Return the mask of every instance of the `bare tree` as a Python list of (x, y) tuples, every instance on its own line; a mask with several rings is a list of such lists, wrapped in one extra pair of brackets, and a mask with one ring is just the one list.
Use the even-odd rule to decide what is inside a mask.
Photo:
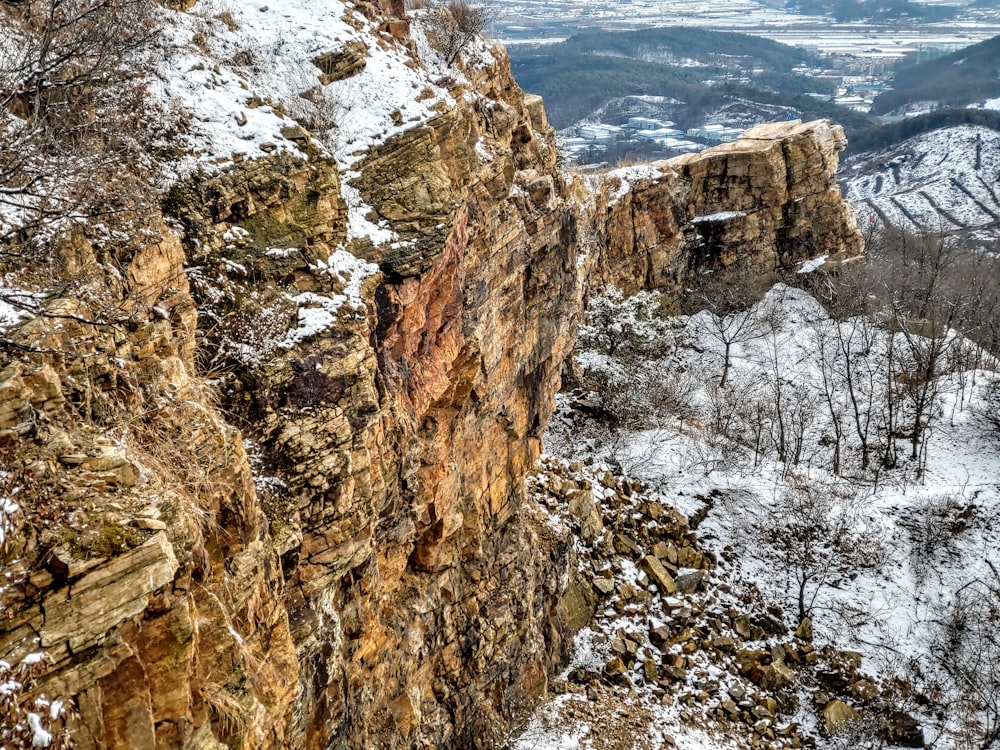
[[(149, 144), (157, 115), (146, 104), (143, 74), (150, 61), (156, 33), (152, 0), (25, 0), (19, 4), (0, 4), (0, 272), (7, 274), (0, 300), (17, 317), (59, 317), (85, 324), (108, 325), (129, 317), (122, 309), (108, 306), (107, 295), (87, 294), (88, 282), (120, 260), (118, 254), (146, 230), (152, 166)], [(91, 245), (105, 264), (89, 263), (60, 249), (71, 232)], [(13, 336), (0, 335), (0, 346), (9, 349), (25, 349)], [(50, 308), (54, 300), (79, 300), (74, 306), (61, 303), (58, 314)]]
[(745, 270), (729, 269), (724, 276), (711, 273), (702, 274), (697, 280), (697, 285), (688, 296), (688, 303), (691, 310), (704, 310), (705, 314), (695, 317), (695, 325), (708, 336), (714, 339), (723, 347), (722, 364), (719, 386), (724, 389), (728, 382), (734, 346), (762, 338), (772, 329), (769, 320), (753, 306), (760, 299), (762, 290)]
[(923, 464), (926, 459), (926, 435), (938, 414), (939, 398), (947, 385), (952, 365), (961, 364), (962, 358), (953, 357), (953, 349), (962, 342), (961, 332), (973, 333), (982, 322), (979, 309), (996, 296), (996, 261), (988, 256), (970, 251), (956, 244), (940, 233), (915, 236), (905, 232), (885, 231), (871, 249), (870, 272), (877, 281), (876, 289), (883, 299), (891, 333), (896, 334), (890, 344), (892, 382), (887, 385), (901, 394), (907, 414), (891, 413), (889, 429), (906, 426), (902, 431), (911, 444), (910, 458)]
[(29, 251), (45, 245), (54, 233), (65, 230), (68, 223), (97, 217), (110, 234), (114, 218), (130, 208), (131, 191), (120, 189), (145, 172), (149, 165), (136, 133), (141, 129), (147, 107), (143, 106), (142, 67), (155, 32), (149, 0), (27, 0), (16, 5), (0, 5), (0, 143), (0, 243), (7, 258), (23, 259)]
[(988, 575), (968, 582), (957, 590), (950, 605), (940, 616), (933, 651), (949, 679), (956, 700), (949, 713), (962, 716), (961, 726), (951, 726), (948, 732), (965, 746), (985, 750), (1000, 746), (1000, 631), (996, 628), (1000, 618), (1000, 574), (992, 561), (987, 560)]
[(427, 34), (433, 45), (441, 52), (449, 66), (454, 64), (462, 53), (466, 51), (475, 39), (483, 35), (493, 16), (493, 10), (489, 4), (476, 4), (463, 0), (447, 0), (431, 7), (427, 23)]
[(794, 598), (800, 620), (811, 615), (820, 591), (837, 577), (863, 568), (875, 569), (884, 564), (885, 551), (881, 535), (865, 528), (863, 521), (864, 497), (853, 487), (844, 483), (814, 482), (800, 476), (791, 475), (788, 485), (777, 494), (773, 504), (757, 508), (745, 529), (753, 543), (764, 544), (777, 565), (789, 574), (794, 584)]
[(833, 448), (831, 469), (833, 474), (839, 476), (841, 472), (841, 454), (844, 437), (843, 407), (841, 397), (842, 382), (837, 376), (839, 353), (837, 342), (836, 325), (831, 326), (825, 321), (815, 321), (812, 326), (812, 335), (814, 340), (822, 392), (821, 397), (826, 409), (832, 435)]

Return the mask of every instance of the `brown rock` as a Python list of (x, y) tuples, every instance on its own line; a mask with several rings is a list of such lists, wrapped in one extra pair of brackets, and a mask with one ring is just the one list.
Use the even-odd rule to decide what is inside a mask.
[(795, 636), (800, 639), (806, 641), (811, 641), (813, 636), (813, 631), (811, 619), (807, 617), (802, 619), (795, 632)]
[[(351, 187), (400, 241), (378, 245), (350, 236), (338, 165), (320, 153), (290, 154), (263, 143), (267, 156), (223, 164), (169, 190), (170, 224), (137, 216), (150, 230), (113, 252), (125, 267), (112, 278), (80, 233), (46, 269), (84, 268), (87, 293), (52, 310), (67, 317), (35, 320), (5, 332), (26, 349), (0, 371), (0, 429), (5, 458), (24, 456), (25, 497), (43, 496), (85, 474), (94, 484), (73, 497), (100, 505), (110, 493), (126, 508), (163, 504), (170, 532), (64, 580), (32, 573), (42, 590), (4, 610), (0, 652), (13, 653), (37, 633), (58, 664), (44, 692), (77, 698), (82, 736), (95, 747), (368, 747), (441, 747), (507, 729), (512, 707), (529, 705), (568, 654), (572, 631), (589, 622), (596, 599), (592, 582), (565, 577), (576, 565), (573, 539), (532, 515), (521, 488), (535, 461), (585, 299), (605, 281), (630, 291), (651, 286), (670, 292), (683, 287), (695, 256), (716, 269), (738, 260), (768, 273), (808, 252), (850, 251), (860, 240), (834, 185), (841, 132), (827, 123), (771, 126), (738, 143), (659, 166), (662, 177), (635, 179), (615, 203), (614, 176), (564, 183), (541, 99), (521, 93), (499, 48), (491, 65), (469, 66), (450, 106), (407, 129), (402, 110), (391, 121), (395, 135), (355, 158)], [(289, 342), (284, 338), (305, 310), (322, 310), (316, 299), (343, 293), (345, 280), (321, 269), (336, 247), (380, 266), (362, 286), (358, 309), (342, 308), (327, 329)], [(370, 44), (406, 46), (405, 26), (374, 22), (397, 36), (350, 43), (316, 59), (322, 81), (345, 77), (362, 69)], [(271, 342), (259, 363), (243, 362), (214, 402), (198, 374), (194, 351), (255, 351)], [(701, 569), (712, 561), (694, 547), (685, 518), (667, 509), (642, 544), (671, 539), (680, 550), (668, 563)], [(85, 466), (95, 431), (127, 436), (130, 461)], [(84, 298), (97, 300), (128, 322), (106, 328), (77, 324)], [(733, 208), (747, 214), (694, 241), (698, 217)], [(50, 425), (67, 433), (73, 449), (40, 456), (36, 437)], [(642, 560), (645, 549), (624, 531), (612, 542), (620, 553)], [(658, 671), (663, 680), (685, 680), (684, 658), (675, 654)], [(363, 3), (347, 15), (353, 24), (386, 12), (386, 3)], [(675, 585), (654, 551), (648, 565), (661, 592)], [(580, 513), (582, 534), (600, 534), (593, 513)], [(288, 134), (308, 149), (304, 130), (287, 114)], [(684, 631), (684, 649), (698, 649), (705, 633)], [(202, 268), (193, 292), (184, 269)], [(12, 552), (28, 566), (41, 552)], [(230, 243), (223, 237), (238, 226), (247, 234)], [(252, 467), (243, 438), (261, 454)], [(428, 84), (413, 99), (437, 96)], [(34, 355), (60, 349), (75, 356)], [(255, 95), (246, 110), (266, 104)]]
[(834, 734), (860, 719), (860, 715), (855, 709), (839, 700), (832, 700), (822, 710), (821, 714), (822, 722), (822, 727), (826, 735), (829, 736)]
[(764, 674), (760, 682), (762, 686), (771, 690), (780, 691), (792, 684), (794, 680), (794, 673), (781, 661), (774, 661), (766, 667)]
[(593, 586), (600, 594), (607, 596), (613, 593), (615, 589), (615, 587), (613, 579), (598, 576), (593, 579)]
[(157, 589), (171, 582), (179, 565), (165, 534), (160, 531), (139, 547), (112, 559), (91, 571), (73, 584), (72, 590), (61, 589), (45, 599), (46, 622), (40, 632), (40, 646), (54, 653), (61, 653), (68, 647), (73, 653), (93, 644), (114, 626), (144, 610), (149, 602), (149, 596)]
[(699, 570), (694, 572), (679, 575), (675, 578), (676, 590), (681, 593), (689, 595), (695, 593), (698, 589), (702, 587), (708, 576), (704, 571)]
[(147, 530), (166, 530), (168, 525), (164, 522), (156, 519), (139, 517), (131, 519), (130, 524), (131, 525), (137, 528)]
[(610, 660), (605, 666), (603, 671), (605, 675), (610, 678), (617, 678), (625, 675), (627, 669), (621, 658), (616, 657)]
[(313, 63), (321, 70), (320, 80), (324, 85), (353, 76), (365, 68), (368, 51), (367, 47), (362, 41), (353, 41), (346, 44), (335, 51), (324, 54), (314, 59)]
[(923, 748), (925, 744), (923, 731), (918, 721), (908, 714), (896, 711), (889, 716), (885, 723), (885, 738), (891, 745), (912, 748)]
[(640, 562), (640, 567), (648, 573), (650, 577), (663, 594), (672, 594), (676, 592), (677, 587), (673, 579), (656, 557), (647, 554)]
[(732, 618), (732, 625), (734, 630), (739, 636), (745, 640), (749, 640), (751, 637), (751, 630), (749, 618), (743, 615)]
[(641, 548), (635, 541), (625, 534), (617, 533), (613, 537), (613, 542), (615, 550), (621, 554), (629, 556), (633, 558), (637, 558), (641, 557), (643, 553)]
[(646, 658), (643, 662), (643, 673), (646, 681), (652, 684), (658, 683), (659, 679), (659, 674), (656, 662), (651, 658)]
[(867, 702), (876, 699), (880, 692), (873, 682), (867, 679), (862, 679), (850, 684), (848, 689), (853, 697), (860, 702)]

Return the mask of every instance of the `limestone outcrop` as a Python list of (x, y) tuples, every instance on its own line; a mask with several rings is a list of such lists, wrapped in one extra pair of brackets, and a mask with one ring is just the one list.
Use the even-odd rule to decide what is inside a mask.
[[(376, 220), (389, 223), (399, 240), (381, 246), (351, 236), (338, 165), (316, 148), (307, 159), (281, 152), (177, 185), (167, 194), (156, 241), (141, 237), (110, 271), (91, 278), (92, 292), (10, 330), (0, 377), (0, 437), (5, 447), (3, 490), (19, 507), (5, 518), (0, 655), (15, 657), (43, 648), (56, 660), (41, 688), (76, 700), (75, 735), (81, 748), (490, 748), (548, 687), (548, 677), (566, 655), (573, 629), (583, 624), (572, 580), (573, 547), (524, 509), (524, 479), (534, 465), (586, 297), (598, 285), (675, 290), (693, 269), (745, 263), (769, 271), (812, 254), (857, 253), (861, 240), (833, 182), (843, 132), (827, 123), (765, 125), (731, 145), (648, 167), (567, 181), (557, 168), (555, 142), (539, 99), (521, 93), (499, 48), (490, 67), (470, 68), (452, 92), (455, 106), (371, 149), (350, 178)], [(353, 47), (350, 55), (323, 62), (324, 75), (350, 75), (365, 53)], [(93, 247), (67, 243), (67, 252), (103, 267)], [(96, 300), (122, 313), (98, 326)]]
[(826, 121), (803, 123), (797, 121), (761, 125), (745, 132), (738, 141), (663, 162), (618, 170), (584, 181), (582, 202), (588, 206), (586, 226), (601, 252), (593, 253), (589, 283), (612, 283), (628, 293), (643, 289), (678, 290), (696, 269), (716, 270), (741, 267), (753, 274), (764, 276), (793, 268), (800, 260), (821, 255), (847, 257), (861, 253), (862, 243), (852, 209), (842, 201), (835, 181), (839, 154), (847, 144), (841, 128)]

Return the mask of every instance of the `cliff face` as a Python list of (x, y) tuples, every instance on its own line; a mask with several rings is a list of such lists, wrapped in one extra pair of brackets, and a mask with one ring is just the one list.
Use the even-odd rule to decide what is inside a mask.
[(810, 123), (778, 123), (759, 126), (745, 132), (738, 141), (649, 166), (617, 170), (599, 178), (587, 180), (583, 187), (586, 225), (601, 251), (594, 253), (585, 275), (591, 284), (611, 283), (630, 293), (642, 289), (678, 290), (693, 271), (741, 268), (761, 276), (793, 267), (802, 259), (823, 255), (848, 257), (862, 252), (862, 242), (851, 209), (843, 203), (834, 181), (840, 152), (847, 145), (842, 129), (824, 120)]
[[(55, 660), (41, 688), (78, 701), (77, 738), (82, 748), (488, 747), (546, 690), (548, 673), (565, 657), (572, 629), (586, 622), (586, 602), (575, 594), (571, 544), (523, 509), (523, 480), (541, 453), (541, 438), (588, 290), (609, 281), (627, 289), (675, 289), (693, 269), (745, 262), (762, 272), (812, 254), (854, 253), (860, 246), (853, 218), (833, 184), (843, 132), (825, 123), (764, 125), (734, 144), (661, 164), (566, 183), (556, 167), (554, 141), (540, 102), (517, 89), (503, 54), (495, 49), (491, 65), (469, 68), (450, 92), (455, 105), (369, 150), (347, 178), (318, 148), (249, 160), (174, 187), (164, 205), (172, 223), (116, 261), (123, 272), (98, 274), (91, 297), (52, 302), (51, 311), (8, 332), (17, 343), (0, 372), (0, 432), (7, 451), (5, 490), (21, 507), (7, 518), (0, 652), (12, 658), (43, 649)], [(346, 178), (397, 239), (381, 244), (352, 236), (342, 182)], [(121, 323), (93, 326), (89, 299), (121, 307)], [(100, 267), (103, 260), (84, 242), (67, 240), (66, 255)]]

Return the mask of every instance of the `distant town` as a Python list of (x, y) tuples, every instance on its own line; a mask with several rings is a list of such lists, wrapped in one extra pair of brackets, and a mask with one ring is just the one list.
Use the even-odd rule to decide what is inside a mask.
[[(586, 30), (624, 31), (665, 26), (676, 26), (740, 32), (812, 51), (821, 57), (823, 68), (800, 68), (793, 72), (828, 82), (823, 91), (806, 95), (857, 112), (868, 113), (875, 98), (886, 90), (889, 80), (899, 63), (930, 61), (1000, 34), (1000, 6), (929, 0), (919, 7), (931, 14), (948, 9), (951, 15), (925, 19), (905, 17), (871, 23), (839, 22), (823, 16), (796, 13), (775, 0), (697, 0), (682, 4), (653, 0), (619, 0), (611, 5), (590, 0), (518, 0), (499, 9), (492, 32), (509, 46), (551, 44)], [(561, 131), (561, 149), (567, 161), (585, 165), (627, 159), (631, 155), (646, 157), (668, 157), (735, 140), (751, 122), (715, 117), (694, 127), (678, 127), (672, 120), (677, 116), (668, 110), (663, 112), (639, 112), (652, 117), (631, 117), (626, 124), (620, 112), (604, 116), (600, 111)], [(725, 80), (704, 82), (708, 86), (750, 82), (762, 71), (742, 69), (735, 55)], [(933, 110), (935, 103), (917, 104), (876, 120), (887, 124)], [(768, 116), (776, 120), (785, 119), (789, 113), (776, 112)]]
[[(718, 144), (737, 140), (744, 131), (742, 127), (716, 123), (705, 123), (697, 127), (680, 129), (672, 121), (646, 117), (630, 117), (624, 126), (602, 122), (585, 122), (560, 132), (560, 150), (567, 161), (578, 166), (601, 167), (631, 155), (664, 158), (699, 151)], [(836, 87), (833, 94), (813, 93), (808, 96), (860, 112), (868, 113), (875, 98), (886, 89), (895, 64), (904, 59), (926, 61), (935, 59), (967, 46), (965, 42), (946, 41), (921, 43), (900, 49), (871, 49), (862, 55), (853, 50), (843, 53), (827, 52), (829, 68), (820, 70), (801, 68), (794, 72), (830, 81)], [(930, 111), (932, 104), (911, 107), (906, 113), (880, 116), (877, 120), (884, 123), (895, 122)], [(737, 69), (727, 81), (748, 82), (750, 78)]]

